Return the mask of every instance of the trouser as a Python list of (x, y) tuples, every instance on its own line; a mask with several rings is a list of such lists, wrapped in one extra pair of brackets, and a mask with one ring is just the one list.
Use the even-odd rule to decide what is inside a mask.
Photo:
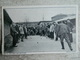
[(72, 44), (73, 40), (72, 34), (70, 34), (69, 32), (69, 35), (68, 33), (70, 41)]
[(54, 39), (54, 32), (50, 32), (50, 38), (53, 39)]
[(19, 38), (19, 34), (16, 34), (16, 42), (18, 42)]
[(39, 30), (39, 31), (40, 36), (44, 35), (43, 34), (42, 30)]
[(18, 41), (20, 38), (20, 32), (18, 32)]
[(20, 34), (21, 38), (22, 43), (23, 42), (24, 34)]
[(24, 34), (25, 38), (27, 38), (27, 33)]
[(62, 48), (63, 50), (64, 48), (64, 44), (63, 40), (65, 39), (70, 49), (71, 50), (72, 50), (71, 41), (70, 43), (69, 37), (67, 33), (63, 33), (65, 34), (60, 35), (60, 40)]
[(54, 41), (58, 41), (58, 35), (56, 33), (56, 40)]
[(42, 31), (42, 35), (44, 36), (45, 35), (45, 31), (43, 29)]
[(17, 38), (16, 40), (17, 36), (16, 35), (12, 35), (13, 39), (13, 46), (15, 46), (17, 42)]

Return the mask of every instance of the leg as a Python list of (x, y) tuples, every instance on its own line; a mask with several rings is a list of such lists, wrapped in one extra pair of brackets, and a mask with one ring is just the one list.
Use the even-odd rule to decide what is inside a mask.
[(20, 38), (22, 42), (22, 34), (20, 34)]
[(62, 35), (60, 36), (60, 40), (62, 48), (62, 49), (66, 49), (64, 47), (64, 41), (63, 43), (64, 37), (64, 35)]
[(25, 37), (27, 40), (27, 34), (26, 32)]
[(54, 41), (58, 41), (58, 37), (56, 35), (56, 40)]
[(26, 40), (26, 33), (24, 35)]
[(16, 43), (18, 43), (18, 36), (20, 35), (16, 34)]
[(54, 30), (52, 33), (52, 37), (54, 40)]
[(23, 42), (24, 33), (23, 35), (22, 33), (21, 41)]
[(56, 33), (56, 40), (54, 41), (58, 41), (58, 35)]
[(16, 36), (13, 36), (13, 47), (17, 47), (16, 44)]
[(61, 41), (62, 49), (66, 49), (64, 47), (64, 42), (62, 42)]
[(54, 38), (53, 33), (54, 32), (50, 32), (50, 38), (53, 39)]
[(73, 50), (71, 44), (71, 42), (70, 42), (68, 34), (66, 32), (65, 37), (65, 39), (71, 51)]
[(72, 34), (69, 33), (69, 37), (71, 44), (73, 41), (73, 39)]

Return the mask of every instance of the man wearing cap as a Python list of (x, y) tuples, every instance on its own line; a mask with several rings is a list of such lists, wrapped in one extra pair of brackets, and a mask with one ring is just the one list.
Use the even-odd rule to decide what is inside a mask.
[(50, 38), (53, 39), (54, 39), (54, 21), (50, 26)]
[(71, 44), (68, 33), (70, 32), (70, 30), (68, 26), (62, 22), (60, 22), (59, 25), (58, 32), (57, 30), (58, 36), (60, 39), (61, 45), (63, 50), (64, 48), (65, 50), (64, 45), (64, 38), (67, 43), (71, 51), (73, 50)]

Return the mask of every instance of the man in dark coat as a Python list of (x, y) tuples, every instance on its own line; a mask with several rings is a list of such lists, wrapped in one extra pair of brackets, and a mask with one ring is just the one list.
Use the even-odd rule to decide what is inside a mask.
[(13, 38), (13, 47), (18, 47), (16, 45), (17, 41), (16, 36), (18, 33), (15, 28), (16, 24), (15, 23), (11, 23), (13, 24), (10, 26), (10, 32)]
[(25, 39), (27, 39), (27, 27), (25, 26), (23, 27)]
[(22, 42), (24, 41), (23, 37), (24, 39), (24, 31), (23, 26), (22, 24), (19, 28), (20, 34), (20, 38)]
[(55, 41), (59, 40), (58, 39), (58, 30), (59, 26), (57, 22), (55, 22), (54, 26), (55, 26), (54, 30), (56, 37)]
[(54, 30), (55, 26), (54, 25), (54, 21), (50, 26), (50, 38), (53, 39), (54, 39)]
[(67, 22), (68, 23), (66, 23), (70, 30), (69, 36), (70, 40), (70, 42), (74, 42), (73, 41), (72, 33), (73, 25), (68, 19)]
[(64, 48), (64, 44), (63, 40), (65, 39), (71, 51), (73, 50), (71, 44), (68, 33), (70, 32), (70, 30), (68, 26), (62, 22), (61, 23), (60, 21), (59, 26), (57, 33), (59, 33), (57, 35), (59, 36), (62, 48), (62, 49), (66, 49)]
[(20, 37), (19, 38), (20, 35), (19, 26), (16, 24), (15, 28), (18, 33), (19, 34), (16, 34), (17, 43), (20, 42), (18, 41)]

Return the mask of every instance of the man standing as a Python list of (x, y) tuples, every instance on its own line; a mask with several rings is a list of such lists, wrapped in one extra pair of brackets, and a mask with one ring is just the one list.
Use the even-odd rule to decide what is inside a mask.
[(16, 30), (15, 26), (17, 25), (15, 23), (11, 23), (13, 24), (10, 26), (10, 32), (13, 38), (13, 47), (18, 47), (16, 45), (17, 41), (16, 36), (18, 33)]
[(19, 41), (18, 42), (19, 39), (19, 33), (20, 35), (19, 31), (19, 27), (17, 23), (15, 27), (15, 28), (18, 33), (17, 35), (16, 33), (17, 44)]
[(55, 25), (54, 31), (56, 36), (55, 42), (56, 41), (58, 40), (58, 30), (59, 26), (57, 22), (56, 21), (54, 25)]
[(69, 36), (71, 44), (73, 41), (72, 33), (73, 25), (70, 21), (71, 20), (67, 20), (67, 23), (66, 23), (70, 30)]
[(50, 38), (53, 39), (54, 39), (54, 22), (53, 22), (50, 27)]
[(19, 27), (20, 34), (21, 38), (22, 43), (23, 41), (24, 34), (23, 25)]
[(39, 25), (39, 30), (40, 36), (43, 36), (44, 34), (44, 23), (40, 22)]
[(26, 40), (27, 38), (27, 27), (25, 26), (23, 27), (25, 38)]
[(64, 44), (63, 40), (65, 39), (71, 51), (73, 50), (71, 44), (68, 34), (70, 31), (69, 27), (65, 24), (62, 22), (60, 22), (59, 25), (58, 32), (57, 32), (60, 39), (61, 44), (62, 48), (62, 49), (66, 49), (64, 48)]

